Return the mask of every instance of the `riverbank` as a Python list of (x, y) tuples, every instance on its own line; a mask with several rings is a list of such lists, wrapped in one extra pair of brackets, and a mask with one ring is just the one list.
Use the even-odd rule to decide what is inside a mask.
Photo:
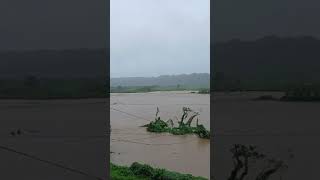
[(166, 91), (195, 91), (203, 93), (205, 93), (209, 92), (209, 88), (205, 86), (119, 86), (117, 87), (110, 87), (110, 92), (113, 93), (144, 93), (149, 92)]
[(171, 171), (169, 171), (165, 169), (154, 168), (148, 165), (135, 162), (129, 167), (116, 165), (111, 163), (110, 168), (111, 175), (111, 179), (116, 180), (147, 180), (151, 179), (158, 180), (164, 179), (171, 180), (181, 180), (185, 179), (192, 180), (207, 180), (206, 178), (202, 177), (196, 177), (189, 174), (183, 174)]

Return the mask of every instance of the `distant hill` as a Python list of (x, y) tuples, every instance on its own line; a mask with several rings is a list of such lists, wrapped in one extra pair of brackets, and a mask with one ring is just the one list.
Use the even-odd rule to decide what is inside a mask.
[(216, 43), (214, 46), (213, 60), (214, 74), (213, 73), (214, 79), (213, 84), (216, 89), (238, 88), (268, 90), (269, 89), (280, 89), (284, 88), (290, 84), (307, 83), (320, 83), (320, 40), (308, 36), (288, 38), (282, 38), (274, 36), (268, 36), (254, 41), (248, 41), (234, 40), (222, 43)]
[(0, 99), (6, 98), (11, 99), (9, 98), (38, 99), (63, 98), (74, 98), (105, 97), (107, 94), (107, 90), (106, 86), (107, 82), (107, 73), (108, 63), (106, 58), (108, 55), (106, 50), (102, 49), (70, 49), (68, 50), (47, 50), (13, 51), (4, 51), (0, 52)]
[(31, 75), (36, 76), (42, 78), (81, 78), (104, 77), (107, 75), (107, 71), (108, 63), (106, 57), (109, 55), (106, 50), (102, 49), (68, 49), (64, 50), (39, 50), (17, 51), (0, 51), (0, 79), (15, 78), (21, 79)]
[(156, 77), (129, 77), (113, 78), (112, 77), (110, 82), (112, 87), (123, 86), (160, 86), (164, 87), (169, 86), (175, 86), (180, 85), (178, 86), (195, 87), (209, 87), (210, 85), (210, 75), (207, 73), (194, 73), (192, 74), (170, 75), (164, 75)]

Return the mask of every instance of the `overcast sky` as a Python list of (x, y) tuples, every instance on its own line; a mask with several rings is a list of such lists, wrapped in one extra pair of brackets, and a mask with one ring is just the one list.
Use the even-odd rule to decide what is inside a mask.
[(111, 60), (111, 77), (138, 77), (166, 75), (188, 73), (210, 72), (210, 51), (209, 47), (210, 41), (210, 13), (209, 0), (115, 0), (111, 0)]
[(269, 35), (275, 35), (285, 37), (306, 35), (310, 35), (319, 38), (320, 36), (320, 24), (318, 19), (320, 16), (320, 0), (215, 0), (213, 8), (214, 20), (213, 18), (214, 26), (214, 37), (215, 41), (227, 41), (236, 38), (244, 40), (253, 40)]
[(106, 25), (107, 21), (106, 10), (106, 0), (0, 0), (0, 50), (44, 49), (62, 49), (85, 48), (106, 48)]

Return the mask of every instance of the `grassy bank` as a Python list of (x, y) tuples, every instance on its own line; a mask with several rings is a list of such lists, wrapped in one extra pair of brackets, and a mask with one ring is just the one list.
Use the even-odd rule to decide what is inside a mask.
[(111, 179), (114, 180), (206, 180), (206, 178), (200, 177), (195, 177), (189, 174), (183, 174), (175, 172), (169, 171), (165, 169), (154, 168), (148, 165), (142, 164), (135, 162), (129, 167), (116, 165), (111, 163), (111, 167), (110, 169), (111, 175)]

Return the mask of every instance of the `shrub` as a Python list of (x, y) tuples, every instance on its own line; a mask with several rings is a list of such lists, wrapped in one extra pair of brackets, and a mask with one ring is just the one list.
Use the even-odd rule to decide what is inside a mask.
[(138, 162), (134, 162), (130, 167), (131, 173), (132, 171), (134, 175), (140, 176), (153, 177), (153, 173), (154, 169), (151, 166), (137, 163)]
[(167, 169), (162, 169), (154, 168), (150, 166), (145, 164), (141, 164), (137, 162), (134, 162), (130, 167), (122, 166), (115, 165), (111, 163), (111, 170), (110, 168), (111, 175), (111, 179), (114, 180), (206, 180), (206, 178), (200, 177), (195, 177), (189, 174), (183, 174), (166, 170)]
[[(152, 132), (158, 133), (167, 132), (175, 135), (196, 134), (201, 138), (210, 139), (210, 131), (206, 130), (204, 126), (198, 124), (198, 118), (196, 127), (192, 127), (191, 124), (194, 118), (199, 115), (199, 113), (193, 111), (189, 108), (183, 107), (183, 113), (181, 117), (181, 120), (177, 123), (179, 123), (178, 127), (173, 127), (174, 125), (171, 119), (166, 122), (164, 121), (159, 117), (158, 118), (159, 108), (157, 108), (157, 111), (155, 120), (141, 127), (147, 127), (147, 131)], [(194, 114), (189, 117), (189, 118), (187, 122), (185, 122), (190, 112)]]

